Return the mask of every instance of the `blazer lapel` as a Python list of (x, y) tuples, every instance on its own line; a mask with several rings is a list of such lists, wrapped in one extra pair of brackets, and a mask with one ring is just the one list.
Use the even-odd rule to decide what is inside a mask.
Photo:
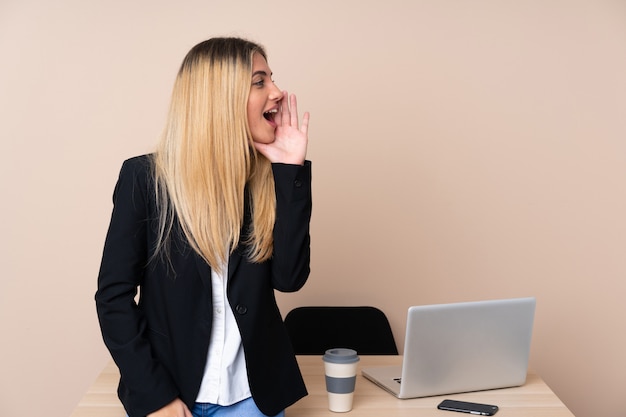
[[(197, 269), (200, 276), (201, 281), (204, 287), (210, 292), (212, 288), (211, 283), (211, 269), (209, 265), (204, 260), (201, 256), (194, 252), (193, 254), (196, 264)], [(238, 247), (229, 257), (228, 268), (228, 279), (231, 280), (235, 272), (240, 263), (243, 256)]]
[[(251, 221), (250, 204), (250, 197), (246, 186), (244, 205), (245, 209), (244, 216), (244, 221), (242, 227), (240, 241), (234, 251), (230, 254), (227, 268), (228, 272), (228, 280), (231, 280), (243, 257), (242, 248), (245, 245), (242, 245), (241, 240)], [(194, 252), (199, 273), (205, 288), (211, 289), (211, 270), (209, 266), (198, 254)]]
[(210, 293), (212, 292), (211, 277), (211, 269), (207, 262), (205, 262), (203, 258), (194, 251), (192, 251), (200, 277), (202, 283), (206, 290)]
[(233, 252), (229, 257), (228, 272), (228, 277), (229, 281), (231, 280), (236, 270), (239, 265), (242, 258), (239, 247), (234, 250)]
[(236, 248), (231, 254), (229, 258), (228, 273), (228, 280), (230, 282), (243, 257), (245, 256), (242, 241), (246, 235), (252, 221), (251, 206), (250, 196), (248, 186), (244, 190), (244, 217), (239, 240)]

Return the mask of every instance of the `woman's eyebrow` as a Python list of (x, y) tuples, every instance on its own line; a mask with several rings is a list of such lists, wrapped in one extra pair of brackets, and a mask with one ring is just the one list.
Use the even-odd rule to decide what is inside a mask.
[[(257, 75), (266, 76), (268, 76), (267, 72), (262, 70), (258, 71), (257, 71), (252, 74), (253, 77)], [(270, 75), (272, 75), (271, 73)]]

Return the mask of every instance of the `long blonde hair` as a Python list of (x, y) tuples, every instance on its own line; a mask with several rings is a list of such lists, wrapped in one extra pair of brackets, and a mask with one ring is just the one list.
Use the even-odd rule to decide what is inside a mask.
[[(154, 254), (164, 254), (169, 257), (169, 242), (175, 220), (179, 222), (182, 232), (192, 248), (213, 268), (223, 272), (229, 256), (235, 249), (242, 238), (248, 249), (247, 257), (253, 262), (261, 262), (271, 258), (273, 247), (273, 230), (275, 219), (275, 204), (274, 183), (270, 162), (254, 148), (247, 117), (247, 103), (252, 81), (252, 65), (254, 53), (267, 57), (261, 46), (240, 38), (212, 38), (193, 47), (183, 60), (174, 85), (166, 126), (154, 157), (154, 171), (157, 205), (159, 209), (158, 228), (158, 239)], [(242, 230), (244, 223), (246, 193), (248, 193), (252, 219), (250, 230)]]

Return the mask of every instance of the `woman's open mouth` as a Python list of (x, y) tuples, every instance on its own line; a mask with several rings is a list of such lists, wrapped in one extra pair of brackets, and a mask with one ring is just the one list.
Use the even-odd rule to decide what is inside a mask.
[(273, 109), (263, 113), (263, 117), (274, 125), (275, 125), (274, 118), (276, 114), (278, 111), (277, 109)]

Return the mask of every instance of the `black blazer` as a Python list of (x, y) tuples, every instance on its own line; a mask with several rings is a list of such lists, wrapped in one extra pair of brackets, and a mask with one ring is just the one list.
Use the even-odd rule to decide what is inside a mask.
[[(144, 155), (124, 161), (113, 197), (114, 207), (106, 239), (95, 298), (98, 315), (104, 341), (121, 373), (118, 395), (130, 417), (145, 416), (179, 397), (191, 408), (198, 394), (206, 362), (212, 321), (212, 297), (210, 266), (190, 248), (177, 225), (171, 235), (170, 260), (150, 259), (156, 240), (156, 213), (151, 156)], [(241, 335), (252, 397), (260, 410), (266, 415), (275, 415), (307, 394), (274, 294), (274, 290), (289, 292), (299, 290), (309, 276), (310, 248), (309, 224), (311, 212), (311, 166), (308, 160), (304, 166), (272, 164), (275, 182), (277, 215), (274, 231), (274, 252), (271, 259), (263, 263), (250, 263), (244, 255), (245, 247), (242, 243), (229, 258), (227, 295)], [(140, 290), (139, 302), (135, 303), (138, 286)], [(248, 212), (244, 227), (250, 223)]]

